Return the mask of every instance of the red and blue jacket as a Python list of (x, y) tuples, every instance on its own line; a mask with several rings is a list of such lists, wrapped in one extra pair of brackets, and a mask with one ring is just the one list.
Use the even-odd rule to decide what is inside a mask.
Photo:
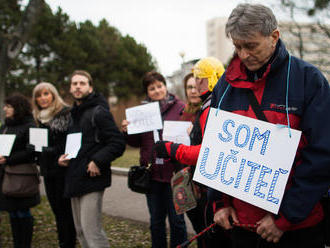
[[(274, 59), (269, 63), (262, 76), (254, 82), (249, 81), (245, 66), (237, 56), (233, 58), (225, 73), (219, 81), (213, 91), (211, 106), (212, 107), (257, 119), (255, 114), (250, 105), (246, 93), (246, 88), (251, 89), (256, 97), (269, 123), (288, 125), (288, 119), (292, 129), (302, 130), (302, 135), (280, 208), (279, 214), (274, 217), (276, 225), (283, 231), (303, 228), (315, 225), (323, 219), (323, 211), (319, 201), (330, 185), (330, 131), (328, 127), (330, 123), (330, 92), (328, 82), (319, 70), (313, 66), (293, 56), (289, 59), (289, 54), (280, 39)], [(235, 208), (240, 224), (254, 224), (262, 218), (267, 212), (265, 210), (224, 194), (224, 204)], [(221, 102), (219, 107), (220, 98)]]

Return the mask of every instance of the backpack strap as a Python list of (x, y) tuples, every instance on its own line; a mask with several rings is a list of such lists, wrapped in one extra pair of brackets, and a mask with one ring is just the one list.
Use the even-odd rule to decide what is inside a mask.
[(268, 122), (268, 121), (265, 115), (261, 109), (261, 108), (252, 90), (248, 89), (246, 89), (246, 93), (250, 104), (253, 110), (256, 115), (256, 117), (260, 120)]

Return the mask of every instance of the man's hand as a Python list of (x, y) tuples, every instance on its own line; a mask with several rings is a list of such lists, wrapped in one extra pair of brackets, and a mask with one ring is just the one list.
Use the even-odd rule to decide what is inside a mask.
[(98, 167), (95, 163), (94, 161), (91, 161), (88, 165), (87, 171), (91, 177), (93, 177), (101, 175), (100, 171)]
[(68, 154), (64, 154), (60, 156), (58, 160), (58, 163), (60, 166), (67, 167), (69, 163), (70, 159), (67, 158)]
[(214, 216), (214, 222), (219, 225), (223, 227), (226, 231), (234, 227), (232, 225), (230, 222), (230, 217), (234, 223), (239, 223), (236, 213), (236, 211), (231, 207), (225, 207), (227, 208), (223, 208), (216, 212)]
[(272, 242), (277, 243), (280, 239), (283, 234), (283, 231), (281, 230), (276, 226), (271, 214), (266, 214), (261, 220), (257, 222), (258, 227), (257, 228), (256, 232), (264, 239), (265, 239), (269, 242)]
[(0, 163), (1, 165), (6, 164), (6, 158), (4, 156), (0, 155)]

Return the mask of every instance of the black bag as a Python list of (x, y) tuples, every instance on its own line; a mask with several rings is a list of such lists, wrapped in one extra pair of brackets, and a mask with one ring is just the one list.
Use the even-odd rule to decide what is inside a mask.
[(128, 177), (128, 187), (133, 191), (139, 193), (147, 193), (150, 191), (151, 171), (151, 166), (133, 166), (129, 168)]
[(324, 212), (323, 229), (325, 241), (326, 246), (330, 246), (330, 188), (329, 190), (325, 196), (321, 198), (321, 203), (323, 207)]

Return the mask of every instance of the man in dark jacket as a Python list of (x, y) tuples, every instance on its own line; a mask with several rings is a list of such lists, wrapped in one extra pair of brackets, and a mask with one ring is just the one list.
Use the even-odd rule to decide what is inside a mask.
[(110, 186), (111, 182), (111, 176), (110, 163), (124, 152), (125, 146), (125, 142), (121, 133), (118, 129), (111, 114), (107, 103), (104, 97), (93, 91), (92, 79), (89, 73), (85, 71), (74, 71), (70, 78), (70, 92), (76, 101), (71, 111), (72, 117), (72, 121), (69, 126), (68, 133), (82, 133), (82, 138), (81, 147), (76, 158), (71, 159), (67, 159), (67, 154), (62, 155), (59, 159), (59, 164), (63, 166), (68, 166), (66, 176), (65, 195), (71, 198), (71, 202), (75, 226), (78, 239), (82, 247), (98, 248), (109, 247), (108, 240), (102, 227), (101, 219), (102, 213), (102, 201), (105, 188)]
[[(262, 119), (260, 112), (264, 114), (264, 119), (268, 122), (287, 126), (288, 135), (291, 127), (302, 131), (302, 135), (282, 201), (278, 216), (236, 198), (225, 195), (222, 200), (225, 205), (216, 212), (214, 221), (226, 229), (233, 229), (231, 233), (235, 247), (324, 247), (321, 225), (323, 211), (319, 201), (330, 185), (330, 135), (327, 125), (330, 121), (330, 94), (328, 82), (317, 68), (289, 54), (279, 36), (276, 19), (271, 10), (263, 5), (240, 4), (232, 12), (226, 25), (226, 35), (232, 39), (235, 49), (235, 54), (226, 71), (213, 91), (211, 106), (223, 110), (256, 119)], [(256, 104), (252, 103), (254, 97)]]

